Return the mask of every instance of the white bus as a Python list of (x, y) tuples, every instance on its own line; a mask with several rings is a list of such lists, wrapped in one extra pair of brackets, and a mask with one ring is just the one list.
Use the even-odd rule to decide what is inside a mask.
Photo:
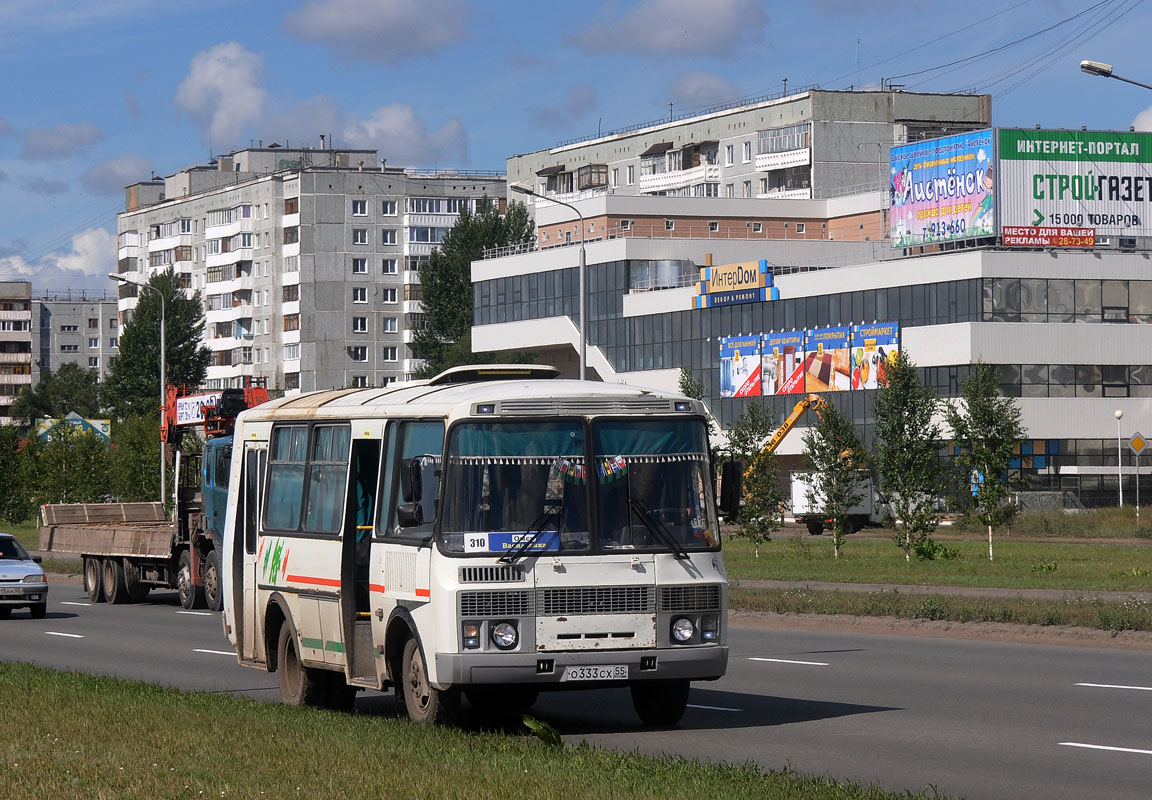
[(451, 369), (433, 379), (384, 388), (317, 392), (275, 400), (242, 413), (236, 425), (224, 548), (224, 627), (242, 665), (277, 672), (284, 702), (348, 708), (359, 688), (393, 689), (413, 721), (450, 722), (459, 711), (461, 694), (481, 714), (524, 710), (545, 690), (629, 686), (637, 714), (646, 724), (673, 725), (685, 712), (691, 680), (717, 680), (727, 669), (727, 580), (722, 556), (704, 405), (681, 395), (621, 385), (556, 379), (554, 367), (497, 366)]

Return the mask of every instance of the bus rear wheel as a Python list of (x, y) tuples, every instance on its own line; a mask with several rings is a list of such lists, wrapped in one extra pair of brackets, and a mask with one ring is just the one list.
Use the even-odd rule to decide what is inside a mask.
[(690, 681), (683, 679), (671, 679), (667, 680), (635, 681), (629, 686), (634, 707), (642, 722), (649, 726), (671, 726), (680, 721), (686, 709), (690, 688)]
[(402, 654), (401, 678), (397, 688), (409, 718), (416, 723), (425, 724), (450, 724), (457, 719), (460, 706), (460, 690), (455, 688), (444, 690), (437, 689), (429, 683), (424, 657), (418, 642), (415, 638), (410, 638), (406, 643)]
[(321, 671), (305, 667), (300, 658), (296, 638), (289, 624), (283, 623), (280, 630), (277, 654), (277, 669), (279, 686), (282, 699), (285, 704), (295, 706), (321, 706), (326, 704), (329, 688), (326, 675)]

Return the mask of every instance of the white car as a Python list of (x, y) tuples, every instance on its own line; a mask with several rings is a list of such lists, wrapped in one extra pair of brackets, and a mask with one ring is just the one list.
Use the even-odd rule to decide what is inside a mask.
[(33, 619), (42, 619), (46, 614), (48, 587), (46, 574), (40, 565), (41, 557), (31, 556), (18, 539), (7, 533), (0, 533), (0, 620), (9, 617), (13, 608), (28, 607)]

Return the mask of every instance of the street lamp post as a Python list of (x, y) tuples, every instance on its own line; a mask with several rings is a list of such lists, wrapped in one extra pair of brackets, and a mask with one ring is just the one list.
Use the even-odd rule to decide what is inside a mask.
[(531, 189), (514, 184), (509, 184), (511, 190), (517, 193), (548, 200), (557, 204), (569, 208), (577, 214), (580, 225), (580, 242), (578, 268), (578, 286), (579, 344), (578, 348), (579, 360), (579, 379), (584, 380), (586, 376), (586, 309), (585, 288), (586, 258), (584, 237), (585, 223), (584, 219), (578, 208), (571, 204), (551, 197), (544, 197)]
[[(130, 280), (118, 274), (108, 274), (109, 278), (119, 283), (133, 285), (156, 293), (160, 301), (161, 314), (160, 327), (160, 413), (163, 414), (166, 401), (167, 380), (166, 369), (166, 306), (164, 294), (161, 290), (150, 284)], [(166, 491), (165, 441), (160, 441), (160, 502), (165, 505)]]
[(1121, 435), (1121, 422), (1124, 412), (1118, 408), (1114, 413), (1117, 423), (1117, 441), (1118, 463), (1119, 508), (1123, 506), (1122, 464)]
[(1113, 67), (1109, 64), (1089, 60), (1085, 60), (1080, 63), (1080, 70), (1088, 74), (1108, 78), (1112, 78), (1148, 89), (1152, 91), (1152, 85), (1147, 84), (1114, 74)]

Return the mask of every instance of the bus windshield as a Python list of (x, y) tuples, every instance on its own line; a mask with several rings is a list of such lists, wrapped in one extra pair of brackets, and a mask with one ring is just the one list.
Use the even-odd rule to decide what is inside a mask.
[(441, 547), (449, 554), (498, 554), (581, 553), (623, 550), (683, 551), (715, 548), (719, 544), (709, 491), (706, 432), (699, 420), (628, 420), (597, 421), (592, 427), (593, 446), (589, 449), (582, 421), (468, 422), (455, 426), (449, 438), (440, 532)]

